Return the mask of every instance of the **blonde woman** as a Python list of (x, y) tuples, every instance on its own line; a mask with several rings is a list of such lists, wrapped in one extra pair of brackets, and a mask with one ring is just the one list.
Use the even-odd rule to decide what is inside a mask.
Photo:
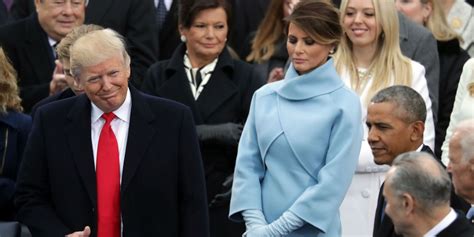
[(474, 118), (474, 59), (471, 59), (467, 61), (463, 68), (463, 71), (459, 83), (449, 126), (446, 133), (446, 137), (444, 142), (442, 146), (442, 160), (444, 164), (448, 164), (449, 160), (448, 156), (449, 152), (449, 142), (452, 134), (457, 125), (462, 121)]
[(461, 37), (448, 25), (446, 18), (439, 0), (414, 0), (410, 1), (396, 0), (397, 9), (413, 21), (424, 26), (431, 31), (437, 42), (438, 53), (440, 64), (439, 89), (439, 106), (438, 108), (436, 128), (435, 153), (437, 157), (441, 157), (441, 147), (446, 135), (446, 130), (449, 124), (450, 119), (450, 115), (452, 111), (456, 92), (463, 66), (470, 57), (460, 46)]
[(18, 94), (19, 92), (16, 77), (16, 73), (6, 57), (2, 48), (0, 48), (0, 221), (12, 221), (15, 215), (13, 201), (13, 195), (15, 188), (17, 173), (26, 142), (31, 126), (31, 117), (22, 113), (23, 109), (20, 104), (21, 100)]
[[(432, 149), (434, 144), (434, 124), (424, 67), (402, 55), (399, 44), (399, 31), (398, 18), (394, 0), (343, 0), (341, 4), (341, 23), (345, 33), (335, 56), (336, 62), (336, 69), (340, 73), (342, 80), (358, 93), (363, 109), (361, 122), (365, 123), (367, 106), (371, 97), (381, 89), (394, 85), (407, 85), (416, 90), (423, 98), (427, 107), (427, 119), (425, 123), (424, 143)], [(387, 167), (378, 165), (374, 163), (371, 149), (367, 141), (368, 128), (364, 125), (364, 137), (355, 176), (341, 207), (342, 231), (342, 236), (372, 236), (373, 225), (380, 185), (382, 184)], [(383, 150), (389, 155), (391, 150)]]

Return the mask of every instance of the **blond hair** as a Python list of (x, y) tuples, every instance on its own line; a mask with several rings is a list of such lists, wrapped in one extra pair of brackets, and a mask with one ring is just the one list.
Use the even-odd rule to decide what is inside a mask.
[(284, 37), (284, 30), (285, 24), (283, 20), (284, 17), (283, 6), (285, 0), (272, 0), (265, 16), (257, 29), (256, 34), (252, 41), (251, 50), (250, 54), (246, 57), (246, 61), (251, 62), (263, 63), (264, 61), (269, 60), (274, 53), (276, 49), (276, 45), (281, 38)]
[[(402, 85), (411, 86), (412, 80), (412, 69), (410, 59), (403, 55), (400, 48), (399, 37), (399, 22), (394, 0), (371, 0), (374, 7), (376, 21), (381, 28), (381, 32), (376, 42), (376, 50), (375, 55), (368, 69), (368, 73), (372, 75), (374, 79), (369, 89), (365, 103), (368, 104), (370, 99), (380, 90), (392, 85)], [(354, 62), (353, 44), (345, 33), (342, 38), (341, 43), (335, 55), (336, 70), (341, 74), (345, 68), (349, 74), (351, 83), (351, 88), (357, 91), (361, 89), (362, 80), (357, 73), (357, 68)], [(346, 14), (349, 0), (342, 0), (341, 7), (341, 16), (340, 21), (342, 26)]]
[(441, 41), (448, 41), (453, 39), (457, 39), (462, 42), (462, 37), (458, 34), (448, 25), (445, 14), (438, 0), (419, 0), (423, 4), (430, 4), (432, 9), (430, 14), (424, 24), (432, 33), (436, 40)]
[(471, 97), (474, 97), (474, 82), (473, 82), (469, 84), (468, 85), (468, 90)]
[(85, 24), (80, 26), (76, 27), (62, 39), (56, 48), (57, 55), (60, 60), (69, 60), (70, 58), (70, 48), (77, 39), (86, 34), (93, 31), (105, 29), (102, 27), (97, 25), (91, 24)]
[(24, 111), (21, 105), (21, 100), (18, 94), (19, 90), (17, 84), (17, 77), (16, 72), (9, 60), (5, 54), (2, 48), (0, 46), (0, 77), (1, 75), (0, 82), (0, 113), (5, 113), (9, 110), (20, 112)]
[(74, 77), (79, 77), (81, 73), (82, 68), (85, 67), (96, 65), (118, 55), (122, 55), (125, 67), (130, 67), (130, 57), (126, 50), (125, 41), (121, 35), (115, 31), (107, 28), (107, 29), (93, 31), (88, 33), (76, 40), (76, 41), (70, 48), (70, 56), (71, 71)]

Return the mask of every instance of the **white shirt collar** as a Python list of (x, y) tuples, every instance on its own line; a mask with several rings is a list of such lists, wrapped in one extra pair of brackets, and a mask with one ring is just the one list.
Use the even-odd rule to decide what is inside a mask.
[(423, 142), (416, 150), (417, 152), (421, 152), (422, 149), (424, 145)]
[[(164, 0), (165, 6), (168, 12), (170, 10), (173, 0)], [(154, 0), (154, 4), (155, 8), (158, 7), (159, 0)]]
[(457, 214), (451, 207), (450, 211), (447, 216), (446, 216), (436, 225), (429, 231), (423, 236), (426, 237), (433, 237), (437, 236), (440, 232), (446, 228), (452, 223), (454, 222), (457, 217)]
[(54, 46), (58, 41), (55, 40), (48, 36), (48, 42), (51, 47), (54, 48)]
[[(113, 112), (116, 116), (119, 119), (128, 123), (130, 119), (131, 103), (131, 97), (129, 87), (127, 90), (127, 94), (125, 100), (121, 106)], [(104, 112), (99, 108), (91, 101), (92, 108), (91, 113), (91, 123), (94, 123), (98, 121), (101, 117)]]

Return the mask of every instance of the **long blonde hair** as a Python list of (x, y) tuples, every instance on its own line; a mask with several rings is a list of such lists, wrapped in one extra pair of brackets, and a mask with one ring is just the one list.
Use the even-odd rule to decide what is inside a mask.
[[(409, 59), (402, 54), (399, 43), (399, 22), (394, 0), (371, 0), (374, 7), (376, 21), (381, 28), (381, 32), (376, 42), (376, 52), (368, 71), (374, 78), (365, 101), (367, 105), (371, 97), (375, 95), (379, 90), (392, 85), (402, 85), (411, 86), (412, 79), (412, 67)], [(341, 75), (345, 69), (349, 74), (351, 82), (351, 87), (359, 92), (362, 81), (357, 72), (357, 68), (354, 62), (353, 44), (345, 33), (342, 38), (341, 43), (335, 55), (336, 69)], [(341, 15), (340, 20), (342, 26), (347, 12), (348, 0), (342, 0), (341, 7)]]
[(430, 14), (424, 23), (425, 27), (427, 27), (432, 33), (436, 40), (441, 41), (448, 41), (453, 39), (457, 39), (462, 43), (462, 37), (458, 34), (448, 25), (445, 14), (438, 0), (419, 0), (423, 4), (430, 4), (432, 9)]
[(17, 77), (16, 72), (9, 60), (5, 54), (3, 49), (0, 46), (0, 108), (0, 113), (7, 113), (8, 109), (9, 110), (20, 112), (24, 111), (21, 105), (21, 100), (19, 96), (19, 91), (17, 83)]
[(284, 30), (285, 24), (283, 20), (284, 16), (283, 7), (284, 0), (272, 0), (266, 14), (264, 18), (257, 29), (256, 34), (251, 43), (252, 43), (251, 50), (250, 54), (246, 57), (246, 61), (251, 62), (261, 63), (271, 58), (271, 56), (275, 53), (276, 45), (281, 38), (284, 37)]

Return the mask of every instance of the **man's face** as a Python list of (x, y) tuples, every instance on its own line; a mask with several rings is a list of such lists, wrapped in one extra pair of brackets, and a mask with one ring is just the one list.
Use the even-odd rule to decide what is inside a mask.
[(105, 113), (114, 111), (122, 105), (126, 98), (128, 87), (128, 81), (130, 74), (130, 69), (129, 65), (125, 65), (122, 55), (117, 55), (106, 60), (96, 65), (85, 67), (83, 67), (79, 76), (80, 84), (89, 99), (99, 108)]
[(70, 64), (69, 59), (61, 59), (60, 57), (61, 66), (62, 64), (63, 73), (65, 76), (65, 78), (69, 88), (77, 95), (84, 93), (84, 91), (81, 87), (76, 81), (71, 73)]
[(44, 31), (52, 38), (57, 41), (61, 40), (64, 37), (75, 27), (83, 24), (85, 15), (85, 0), (35, 0), (35, 4), (39, 22)]
[(405, 208), (403, 205), (403, 199), (399, 196), (395, 195), (391, 187), (391, 183), (386, 181), (384, 186), (383, 193), (386, 202), (385, 211), (386, 215), (388, 215), (392, 221), (394, 225), (395, 232), (398, 234), (403, 235), (410, 224), (407, 218)]
[(459, 134), (455, 133), (452, 137), (449, 144), (449, 159), (448, 170), (452, 175), (452, 180), (455, 190), (456, 194), (457, 194), (465, 199), (470, 200), (474, 199), (472, 195), (474, 192), (474, 173), (472, 169), (473, 164), (472, 160), (468, 161), (463, 160), (462, 153), (462, 149), (460, 143), (460, 138)]
[(405, 122), (396, 115), (397, 106), (395, 104), (386, 102), (381, 103), (373, 103), (369, 105), (368, 110), (367, 121), (366, 123), (369, 129), (368, 140), (371, 147), (375, 163), (380, 164), (386, 164), (390, 165), (397, 155), (409, 151), (413, 151), (411, 137), (413, 130), (412, 125)]

